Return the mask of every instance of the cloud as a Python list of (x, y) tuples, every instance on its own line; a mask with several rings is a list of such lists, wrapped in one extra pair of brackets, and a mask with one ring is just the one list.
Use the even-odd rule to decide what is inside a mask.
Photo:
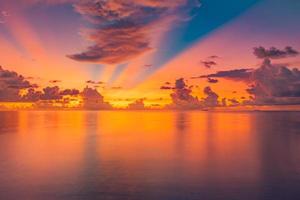
[(216, 55), (211, 55), (213, 56), (209, 56), (209, 59), (216, 59), (220, 58), (220, 57)]
[(81, 95), (83, 99), (83, 108), (86, 109), (91, 110), (108, 109), (112, 109), (112, 106), (108, 103), (104, 101), (104, 97), (95, 89), (94, 89), (87, 87), (82, 91)]
[(173, 89), (173, 93), (170, 94), (172, 101), (173, 102), (165, 107), (168, 109), (200, 109), (210, 107), (214, 107), (219, 106), (218, 98), (219, 98), (218, 94), (213, 91), (210, 87), (205, 87), (203, 91), (206, 97), (200, 100), (192, 95), (192, 90), (193, 86), (188, 86), (183, 78), (181, 78), (177, 80), (176, 79), (175, 86)]
[(212, 67), (218, 64), (214, 61), (201, 61), (201, 62), (205, 67), (210, 69)]
[(230, 99), (227, 100), (231, 103), (231, 106), (236, 106), (240, 105), (240, 102), (234, 98)]
[[(79, 90), (75, 89), (69, 89), (61, 90), (58, 86), (50, 87), (49, 86), (42, 89), (42, 91), (38, 91), (38, 86), (30, 82), (23, 76), (13, 71), (5, 70), (0, 66), (0, 101), (5, 102), (36, 102), (42, 100), (47, 100), (45, 101), (54, 100), (61, 100), (65, 96), (75, 96), (79, 94)], [(50, 81), (50, 83), (55, 83), (61, 81), (55, 80)]]
[(67, 96), (67, 95), (72, 96), (76, 96), (80, 94), (80, 91), (77, 89), (66, 89), (62, 91), (60, 91), (60, 95)]
[(161, 86), (160, 89), (163, 90), (170, 90), (174, 89), (174, 87), (166, 86)]
[(265, 47), (259, 46), (261, 47), (255, 47), (253, 52), (256, 57), (260, 59), (264, 59), (266, 58), (273, 59), (277, 59), (290, 57), (294, 57), (298, 55), (300, 53), (292, 48), (288, 46), (283, 50), (278, 49), (274, 47), (272, 47), (269, 49), (263, 48)]
[(13, 71), (5, 70), (0, 66), (0, 101), (20, 101), (21, 99), (20, 92), (27, 89), (36, 88), (37, 86), (36, 84), (32, 84), (28, 81), (21, 75)]
[(207, 96), (204, 100), (204, 106), (207, 107), (215, 107), (219, 105), (218, 100), (219, 96), (213, 91), (212, 90), (210, 87), (205, 87), (204, 90), (203, 89), (205, 95), (207, 95)]
[(218, 79), (215, 79), (208, 77), (207, 80), (208, 83), (218, 83), (219, 82)]
[(63, 81), (59, 80), (50, 80), (49, 83), (56, 84), (57, 83), (61, 83)]
[(175, 81), (175, 86), (170, 96), (171, 96), (172, 102), (170, 105), (166, 106), (166, 108), (171, 109), (195, 109), (203, 107), (198, 99), (198, 98), (191, 95), (192, 91), (186, 84), (184, 79), (182, 78), (179, 79)]
[(85, 82), (88, 84), (101, 85), (105, 83), (101, 81), (97, 81), (89, 80)]
[(43, 94), (41, 91), (36, 91), (35, 89), (31, 88), (27, 91), (27, 93), (21, 97), (21, 101), (30, 102), (36, 102), (40, 100), (41, 100), (41, 98)]
[(63, 96), (62, 96), (60, 92), (60, 88), (57, 86), (53, 86), (55, 87), (47, 87), (43, 89), (43, 95), (41, 97), (42, 100), (57, 100), (62, 99)]
[(244, 68), (242, 69), (237, 69), (225, 71), (219, 71), (215, 73), (206, 75), (202, 75), (197, 77), (191, 77), (192, 79), (205, 78), (222, 78), (239, 81), (245, 81), (249, 80), (250, 77), (253, 71), (253, 69), (248, 68)]
[(144, 100), (145, 99), (139, 99), (134, 102), (128, 105), (128, 109), (135, 110), (140, 110), (145, 109)]
[(263, 63), (260, 68), (256, 69), (252, 74), (250, 79), (252, 83), (250, 87), (247, 91), (254, 96), (254, 102), (252, 103), (259, 104), (300, 104), (300, 72), (297, 68), (291, 69), (285, 66), (281, 65), (272, 64), (269, 59), (265, 59)]
[(166, 24), (172, 23), (181, 16), (187, 6), (196, 5), (197, 0), (166, 0), (162, 1), (152, 0), (129, 0), (125, 1), (121, 0), (88, 0), (84, 1), (80, 1), (74, 5), (76, 11), (86, 18), (95, 27), (86, 31), (84, 35), (86, 39), (95, 44), (90, 46), (83, 52), (71, 55), (68, 55), (68, 57), (77, 61), (91, 62), (95, 63), (114, 64), (124, 63), (144, 54), (154, 49), (152, 42), (153, 36), (162, 31), (167, 31), (168, 27)]

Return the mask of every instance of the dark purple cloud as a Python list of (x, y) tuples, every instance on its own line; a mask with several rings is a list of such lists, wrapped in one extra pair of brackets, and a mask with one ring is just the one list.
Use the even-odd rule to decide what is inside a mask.
[(110, 109), (112, 109), (112, 106), (108, 103), (104, 101), (104, 97), (95, 89), (94, 89), (87, 87), (81, 92), (81, 95), (83, 99), (83, 107), (84, 109), (93, 110)]
[(251, 79), (252, 84), (247, 91), (254, 97), (254, 103), (259, 104), (291, 104), (300, 103), (300, 72), (297, 68), (291, 69), (285, 66), (281, 65), (272, 64), (269, 59), (265, 59), (263, 63), (260, 68), (256, 69), (252, 74)]
[(167, 109), (199, 109), (209, 107), (214, 107), (219, 106), (219, 104), (218, 100), (219, 96), (209, 87), (205, 87), (203, 91), (206, 97), (200, 100), (199, 101), (198, 97), (192, 95), (192, 89), (195, 87), (192, 85), (190, 86), (186, 84), (185, 80), (182, 78), (175, 80), (175, 85), (173, 88), (169, 88), (167, 89), (172, 89), (173, 92), (171, 94), (172, 103), (166, 106)]
[(216, 55), (213, 55), (208, 57), (210, 59), (216, 59), (220, 58), (220, 57)]
[(21, 90), (25, 90), (38, 87), (36, 84), (32, 84), (21, 75), (13, 71), (5, 70), (0, 66), (0, 101), (19, 101), (21, 100), (20, 93)]
[(215, 107), (219, 105), (218, 100), (219, 96), (209, 87), (205, 87), (203, 91), (206, 96), (207, 94), (207, 96), (204, 100), (204, 105), (207, 107)]
[(197, 5), (200, 3), (196, 0), (166, 0), (162, 1), (152, 0), (108, 0), (88, 0), (84, 1), (80, 1), (74, 5), (76, 11), (85, 17), (95, 27), (88, 30), (85, 34), (86, 39), (94, 43), (83, 52), (67, 56), (70, 58), (79, 61), (94, 62), (108, 64), (114, 64), (126, 62), (152, 50), (153, 50), (152, 41), (153, 35), (161, 31), (166, 31), (167, 27), (166, 23), (169, 23), (180, 16), (188, 6)]
[(176, 89), (174, 87), (166, 86), (161, 86), (160, 89), (163, 90), (169, 90)]
[(173, 93), (171, 93), (172, 104), (168, 105), (167, 108), (172, 109), (192, 109), (201, 108), (201, 104), (197, 97), (192, 96), (192, 91), (187, 84), (186, 84), (184, 79), (182, 78), (179, 79), (175, 81), (175, 85), (173, 89)]
[(208, 77), (207, 80), (208, 83), (212, 83), (212, 84), (220, 82), (217, 80), (219, 79), (215, 79)]
[(50, 80), (49, 83), (56, 84), (57, 83), (61, 83), (63, 81), (59, 80)]
[(211, 68), (214, 66), (215, 66), (218, 64), (214, 61), (201, 61), (201, 62), (205, 67), (210, 69)]
[(61, 95), (60, 90), (61, 89), (57, 86), (53, 86), (55, 87), (47, 87), (43, 89), (43, 95), (41, 97), (42, 100), (57, 100), (62, 99), (63, 95)]
[(66, 89), (62, 91), (60, 91), (60, 95), (67, 96), (67, 95), (72, 96), (76, 96), (80, 94), (80, 91), (76, 89)]
[(289, 47), (289, 46), (282, 50), (278, 49), (274, 47), (272, 47), (269, 49), (263, 48), (265, 47), (259, 46), (261, 47), (255, 47), (253, 52), (256, 57), (262, 59), (268, 58), (273, 59), (277, 59), (289, 57), (293, 57), (298, 55), (300, 53), (291, 47)]
[(240, 105), (240, 102), (234, 98), (230, 99), (226, 99), (230, 102), (231, 106), (236, 106)]
[(105, 83), (101, 81), (97, 81), (89, 80), (85, 82), (88, 84), (98, 85), (102, 85)]
[(249, 80), (250, 77), (253, 71), (253, 69), (245, 68), (243, 69), (237, 69), (225, 71), (219, 71), (215, 73), (206, 75), (202, 75), (197, 77), (192, 77), (192, 79), (205, 78), (222, 78), (239, 81), (245, 81)]
[(128, 109), (135, 110), (141, 110), (145, 109), (144, 100), (145, 99), (139, 99), (137, 100), (132, 103), (131, 102), (128, 106)]
[(25, 95), (21, 97), (21, 101), (30, 102), (36, 102), (40, 100), (41, 100), (41, 98), (43, 94), (41, 91), (36, 91), (35, 89), (31, 88), (30, 88)]

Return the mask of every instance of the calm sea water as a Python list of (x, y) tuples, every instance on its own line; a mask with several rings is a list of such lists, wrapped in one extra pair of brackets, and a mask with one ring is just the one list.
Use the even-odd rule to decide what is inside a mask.
[(130, 112), (123, 111), (103, 112), (44, 112), (37, 111), (33, 112), (0, 112), (0, 199), (7, 200), (53, 200), (78, 200), (92, 199), (109, 200), (266, 200), (292, 200), (300, 199), (300, 113), (294, 112), (244, 112), (239, 113), (211, 112)]

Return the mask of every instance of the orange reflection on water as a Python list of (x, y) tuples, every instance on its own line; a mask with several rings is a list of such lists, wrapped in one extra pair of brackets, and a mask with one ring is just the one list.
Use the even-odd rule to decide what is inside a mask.
[[(287, 180), (295, 174), (300, 172), (299, 146), (300, 138), (295, 132), (298, 127), (299, 114), (281, 113), (277, 114), (248, 112), (233, 113), (227, 112), (207, 112), (137, 111), (105, 111), (101, 112), (71, 111), (33, 111), (29, 112), (0, 112), (0, 194), (5, 197), (44, 198), (63, 199), (68, 196), (92, 198), (95, 194), (98, 198), (117, 199), (122, 195), (129, 199), (144, 199), (145, 195), (149, 195), (155, 199), (175, 199), (183, 194), (189, 199), (199, 199), (197, 194), (216, 195), (212, 190), (217, 187), (222, 195), (231, 199), (237, 195), (244, 197), (250, 195), (254, 199), (263, 191), (261, 187), (265, 185), (272, 185), (275, 178)], [(287, 124), (287, 127), (281, 127), (280, 123)], [(281, 139), (283, 131), (286, 139)], [(280, 160), (286, 161), (281, 164)]]

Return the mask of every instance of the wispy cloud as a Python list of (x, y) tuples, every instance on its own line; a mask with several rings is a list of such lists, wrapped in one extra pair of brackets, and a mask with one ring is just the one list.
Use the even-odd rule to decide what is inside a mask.
[(192, 79), (211, 78), (223, 78), (232, 80), (243, 81), (248, 81), (253, 71), (253, 69), (249, 68), (245, 68), (241, 69), (237, 69), (224, 71), (218, 71), (218, 72), (206, 75), (197, 76), (195, 77), (191, 77)]

